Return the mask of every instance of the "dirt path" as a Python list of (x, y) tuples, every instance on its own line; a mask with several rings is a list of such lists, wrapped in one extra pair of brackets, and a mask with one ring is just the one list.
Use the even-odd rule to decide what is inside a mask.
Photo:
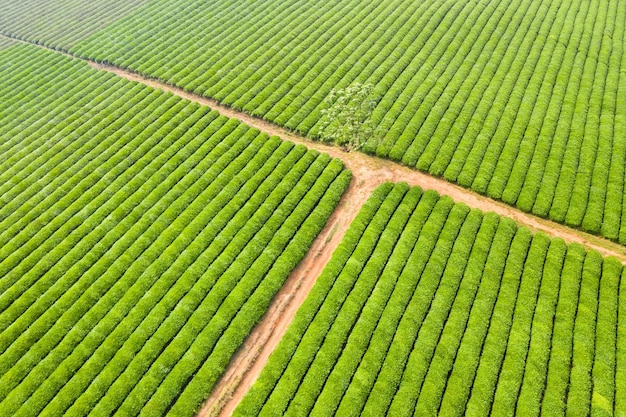
[(304, 259), (292, 273), (276, 296), (262, 321), (255, 327), (246, 341), (232, 360), (230, 366), (222, 377), (199, 413), (199, 416), (230, 416), (239, 402), (257, 378), (294, 317), (298, 309), (311, 290), (317, 278), (329, 260), (362, 205), (367, 199), (374, 187), (366, 186), (361, 188), (354, 179), (324, 228), (315, 241)]
[(92, 67), (108, 71), (130, 80), (137, 81), (211, 107), (226, 116), (240, 120), (263, 131), (326, 153), (343, 161), (346, 167), (353, 172), (353, 181), (323, 230), (314, 242), (312, 248), (300, 264), (292, 273), (273, 301), (263, 319), (253, 330), (242, 347), (232, 360), (230, 365), (200, 412), (199, 416), (229, 416), (261, 372), (270, 355), (284, 334), (294, 315), (314, 284), (317, 277), (328, 261), (361, 206), (376, 187), (384, 181), (406, 182), (410, 185), (435, 190), (441, 194), (451, 196), (455, 201), (464, 203), (471, 207), (513, 218), (519, 224), (527, 227), (534, 232), (543, 232), (554, 237), (560, 237), (569, 243), (577, 242), (606, 256), (614, 256), (626, 264), (626, 247), (614, 243), (600, 237), (588, 234), (520, 211), (515, 208), (493, 200), (438, 178), (409, 169), (391, 161), (375, 158), (359, 153), (348, 153), (339, 148), (308, 140), (271, 123), (219, 104), (214, 100), (201, 97), (183, 90), (125, 70), (88, 61)]
[(36, 46), (87, 62), (91, 67), (110, 72), (127, 79), (139, 82), (169, 92), (186, 99), (211, 107), (227, 117), (234, 118), (260, 130), (325, 153), (333, 157), (341, 159), (354, 175), (354, 181), (360, 189), (372, 190), (384, 181), (406, 182), (410, 185), (416, 185), (426, 189), (433, 189), (444, 195), (448, 195), (458, 202), (462, 202), (473, 208), (495, 212), (500, 215), (511, 217), (519, 224), (527, 227), (534, 232), (543, 232), (554, 237), (560, 237), (569, 243), (577, 242), (606, 256), (614, 256), (626, 264), (626, 247), (610, 241), (599, 236), (589, 234), (521, 211), (515, 208), (436, 177), (409, 168), (392, 161), (378, 158), (355, 152), (347, 152), (340, 148), (313, 141), (267, 121), (233, 109), (211, 99), (187, 92), (182, 89), (124, 69), (87, 60), (47, 47), (4, 35), (0, 36)]

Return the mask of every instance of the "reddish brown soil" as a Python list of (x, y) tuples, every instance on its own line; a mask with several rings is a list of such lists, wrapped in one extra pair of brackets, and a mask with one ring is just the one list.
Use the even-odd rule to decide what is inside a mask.
[(316, 280), (362, 205), (368, 197), (370, 191), (359, 187), (353, 180), (338, 206), (329, 219), (325, 227), (316, 239), (307, 255), (289, 277), (284, 285), (275, 297), (268, 311), (260, 324), (255, 327), (242, 347), (232, 360), (230, 365), (200, 412), (199, 416), (229, 416), (261, 372), (270, 355), (279, 342), (298, 309), (314, 285)]
[(313, 286), (317, 277), (326, 264), (362, 205), (376, 187), (384, 181), (405, 182), (410, 185), (435, 190), (471, 207), (513, 218), (517, 223), (536, 232), (543, 232), (554, 237), (560, 237), (566, 241), (579, 243), (606, 256), (614, 256), (626, 264), (626, 247), (609, 241), (520, 211), (515, 208), (482, 196), (441, 179), (404, 167), (393, 162), (372, 157), (359, 153), (349, 153), (339, 148), (308, 140), (271, 123), (221, 105), (217, 102), (119, 68), (88, 62), (93, 67), (108, 71), (130, 80), (137, 81), (211, 107), (226, 116), (240, 120), (263, 131), (326, 153), (343, 161), (346, 167), (354, 173), (352, 182), (324, 229), (315, 241), (309, 253), (292, 273), (273, 301), (263, 319), (253, 330), (242, 347), (232, 360), (230, 365), (199, 413), (200, 416), (229, 416), (258, 376), (292, 320), (297, 310)]

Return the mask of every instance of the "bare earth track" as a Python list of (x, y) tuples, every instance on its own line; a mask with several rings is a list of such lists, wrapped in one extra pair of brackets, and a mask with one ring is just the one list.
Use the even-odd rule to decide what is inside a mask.
[(354, 179), (331, 217), (306, 256), (290, 276), (273, 301), (261, 322), (255, 327), (242, 347), (232, 360), (230, 365), (201, 410), (199, 416), (229, 416), (258, 376), (292, 320), (297, 310), (313, 286), (317, 277), (326, 264), (362, 205), (376, 187), (386, 181), (403, 182), (426, 189), (431, 189), (448, 196), (471, 207), (513, 218), (517, 223), (530, 229), (534, 232), (542, 232), (553, 237), (559, 237), (569, 243), (579, 243), (604, 255), (617, 258), (626, 265), (626, 247), (598, 237), (526, 213), (430, 175), (413, 170), (388, 160), (384, 160), (357, 153), (349, 153), (339, 148), (311, 141), (268, 122), (222, 105), (215, 101), (119, 68), (88, 61), (92, 67), (111, 72), (127, 79), (143, 83), (210, 107), (229, 117), (234, 118), (263, 131), (326, 153), (343, 161), (346, 167), (352, 171)]

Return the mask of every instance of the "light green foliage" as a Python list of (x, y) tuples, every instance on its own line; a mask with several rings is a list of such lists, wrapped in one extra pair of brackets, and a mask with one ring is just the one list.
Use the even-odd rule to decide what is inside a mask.
[(615, 415), (619, 417), (626, 416), (626, 306), (626, 278), (626, 271), (623, 270), (620, 281), (618, 303), (617, 335), (616, 352), (616, 367), (615, 380), (616, 384), (615, 391)]
[(310, 415), (314, 416), (345, 415), (449, 415), (556, 415), (586, 413), (602, 415), (620, 410), (623, 367), (623, 336), (618, 298), (622, 265), (614, 259), (603, 259), (599, 254), (565, 242), (519, 228), (512, 220), (474, 210), (433, 192), (386, 182), (376, 190), (356, 219), (255, 384), (236, 409), (235, 416)]
[(0, 50), (8, 47), (15, 44), (15, 42), (8, 38), (0, 37)]
[(126, 415), (193, 415), (284, 282), (309, 249), (350, 182), (351, 175), (337, 159), (269, 136), (190, 101), (89, 68), (86, 64), (33, 46), (17, 45), (0, 52), (0, 308), (0, 416), (121, 414)]
[(362, 148), (374, 132), (371, 119), (371, 114), (377, 102), (370, 97), (372, 92), (372, 86), (355, 83), (342, 89), (331, 91), (325, 101), (328, 107), (322, 110), (319, 133), (322, 140), (331, 141), (350, 150), (358, 150)]

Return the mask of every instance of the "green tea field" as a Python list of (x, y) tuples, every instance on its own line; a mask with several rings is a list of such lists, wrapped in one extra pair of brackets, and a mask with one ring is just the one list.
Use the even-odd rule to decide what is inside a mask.
[(626, 0), (5, 0), (0, 2), (0, 416), (361, 416), (626, 416)]
[[(357, 82), (371, 85), (376, 106), (371, 117), (377, 129), (365, 150), (428, 172), (533, 213), (626, 243), (626, 207), (623, 201), (626, 122), (626, 56), (623, 52), (626, 1), (488, 0), (371, 1), (359, 0), (327, 1), (214, 1), (171, 0), (150, 2), (95, 33), (72, 43), (68, 50), (77, 55), (131, 69), (206, 96), (315, 137), (328, 92)], [(56, 47), (69, 47), (66, 42), (40, 36), (21, 1), (11, 0), (6, 7), (16, 11), (10, 24), (0, 25), (0, 31)], [(53, 5), (75, 4), (74, 0), (47, 0)], [(105, 18), (118, 10), (113, 8), (99, 13)], [(56, 15), (54, 21), (63, 26), (67, 19)], [(74, 33), (74, 21), (68, 21), (67, 33)]]

